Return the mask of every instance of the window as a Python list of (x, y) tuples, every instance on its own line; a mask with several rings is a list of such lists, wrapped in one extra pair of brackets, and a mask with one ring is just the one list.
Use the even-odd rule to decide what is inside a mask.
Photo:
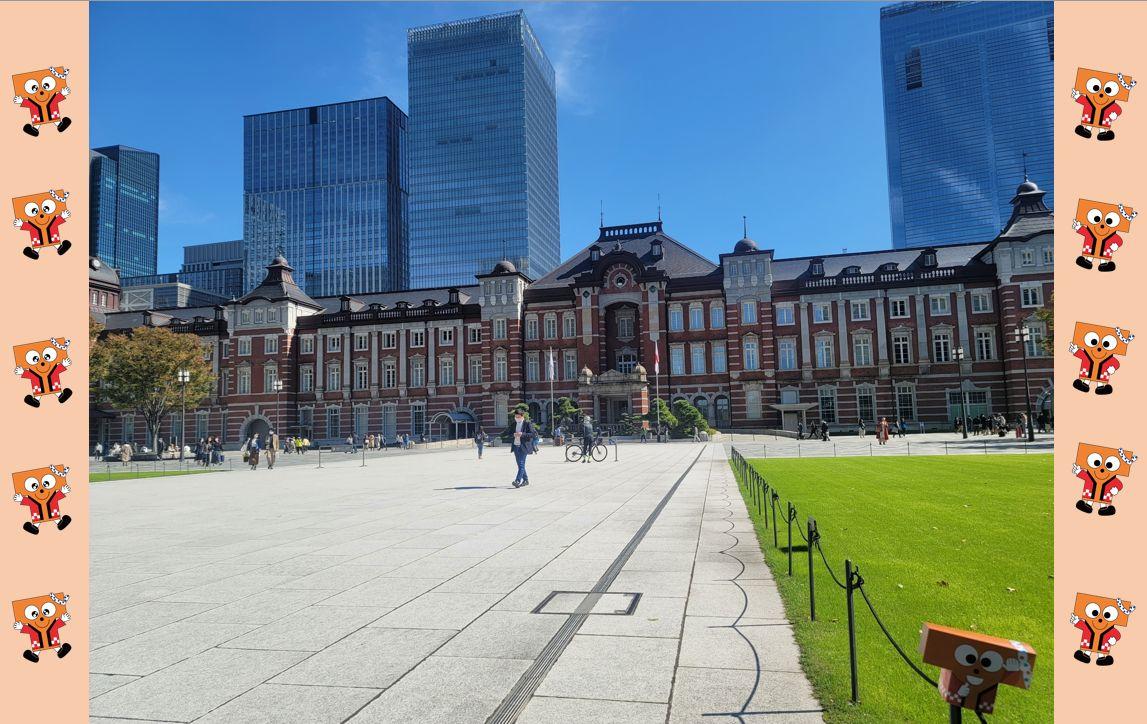
[(279, 312), (277, 308), (269, 308), (266, 313), (266, 317), (268, 322), (277, 322), (279, 318)]
[(563, 316), (563, 337), (568, 338), (572, 338), (576, 336), (576, 316), (572, 313), (565, 313)]
[(382, 364), (382, 380), (384, 388), (395, 388), (397, 384), (397, 366), (395, 360), (385, 360)]
[(340, 352), (342, 349), (342, 339), (341, 335), (334, 334), (336, 335), (330, 335), (326, 337), (327, 345), (327, 352)]
[(482, 358), (479, 354), (468, 357), (468, 383), (473, 384), (480, 384), (482, 381), (483, 373)]
[(326, 408), (326, 433), (327, 437), (341, 437), (341, 422), (340, 409), (335, 407)]
[[(299, 424), (302, 429), (307, 431), (307, 434), (310, 435), (313, 427), (313, 408), (303, 408), (299, 410)], [(226, 428), (224, 425), (224, 431)]]
[(1043, 304), (1042, 286), (1026, 286), (1021, 288), (1021, 307), (1041, 307)]
[(908, 300), (905, 298), (897, 298), (893, 299), (890, 299), (890, 318), (906, 318), (909, 316), (908, 309)]
[(506, 318), (495, 318), (493, 321), (493, 338), (496, 340), (503, 340), (507, 338), (507, 322)]
[(800, 404), (800, 392), (799, 388), (793, 387), (787, 387), (781, 390), (781, 404)]
[(421, 387), (425, 386), (425, 360), (421, 357), (416, 357), (410, 360), (410, 387)]
[(201, 411), (196, 414), (196, 438), (203, 439), (208, 436), (208, 417), (207, 413)]
[(338, 365), (330, 365), (327, 370), (327, 382), (326, 389), (329, 391), (339, 390), (341, 387), (341, 371)]
[(240, 316), (240, 325), (249, 325), (251, 322), (251, 311), (246, 309), (241, 311)]
[(745, 394), (746, 410), (746, 415), (748, 419), (759, 419), (762, 417), (761, 394), (759, 389), (748, 389)]
[(912, 90), (921, 88), (923, 84), (922, 77), (922, 71), (921, 56), (919, 48), (914, 47), (909, 49), (905, 57), (905, 86), (906, 90)]
[(578, 372), (576, 350), (565, 350), (563, 353), (563, 378), (566, 380), (576, 380)]
[(828, 302), (823, 302), (813, 304), (814, 320), (815, 323), (827, 323), (832, 321), (832, 305)]
[(453, 357), (442, 357), (439, 362), (439, 377), (438, 382), (442, 385), (455, 385), (455, 361)]
[(382, 334), (382, 347), (385, 349), (395, 349), (397, 346), (397, 332), (393, 331), (384, 331)]
[(557, 332), (557, 320), (556, 315), (549, 314), (544, 319), (544, 327), (543, 331), (545, 340), (556, 339), (558, 335)]
[(536, 340), (538, 337), (538, 320), (536, 316), (531, 315), (526, 317), (525, 324), (525, 336), (526, 340)]
[(278, 350), (278, 340), (277, 336), (266, 336), (264, 339), (264, 354), (277, 354)]
[(301, 353), (306, 354), (312, 354), (314, 351), (314, 338), (312, 335), (302, 336), (301, 347)]
[(1021, 266), (1034, 266), (1035, 262), (1035, 254), (1034, 250), (1028, 249), (1021, 250)]
[(911, 343), (911, 335), (907, 332), (893, 333), (892, 341), (893, 353), (893, 363), (901, 365), (912, 363)]
[(742, 347), (743, 351), (743, 366), (745, 370), (756, 370), (760, 367), (758, 341), (755, 336), (748, 336), (744, 338)]
[(368, 365), (364, 362), (357, 362), (354, 367), (354, 389), (363, 390), (369, 388), (369, 370)]
[(299, 384), (301, 392), (312, 392), (314, 388), (314, 370), (312, 366), (309, 365), (305, 366), (301, 366), (299, 372), (300, 375)]
[(727, 358), (725, 341), (716, 341), (711, 343), (712, 351), (712, 372), (722, 374), (727, 372)]
[[(222, 358), (229, 358), (230, 354), (231, 345), (229, 340), (223, 340), (222, 345), (221, 354)], [(310, 338), (304, 338), (305, 340)]]
[(680, 345), (672, 345), (670, 348), (670, 373), (674, 375), (681, 375), (685, 374), (684, 354), (684, 348)]
[(991, 293), (987, 292), (973, 292), (971, 295), (971, 305), (973, 313), (987, 313), (992, 311)]
[(251, 356), (251, 339), (247, 337), (242, 337), (238, 339), (238, 356)]
[(472, 325), (468, 327), (468, 342), (471, 344), (481, 344), (481, 325)]
[(916, 415), (916, 401), (915, 390), (911, 383), (901, 383), (896, 386), (896, 402), (898, 419), (901, 419), (905, 421), (915, 419)]
[(713, 329), (722, 329), (725, 325), (724, 305), (720, 302), (712, 302), (710, 308), (710, 327)]
[(718, 428), (728, 428), (731, 423), (731, 415), (729, 398), (722, 395), (716, 397), (714, 401), (714, 408), (715, 414), (714, 425)]
[(1053, 246), (1047, 245), (1042, 248), (1042, 259), (1044, 265), (1052, 265), (1054, 262), (1054, 251)]
[(362, 405), (354, 406), (353, 413), (353, 431), (355, 436), (361, 439), (368, 433), (368, 408)]
[(857, 366), (870, 366), (873, 364), (872, 357), (872, 337), (868, 334), (858, 334), (853, 337), (853, 363)]
[(265, 310), (261, 309), (255, 309), (254, 312), (254, 322), (258, 324), (266, 322), (266, 315)]
[(950, 314), (949, 295), (929, 295), (930, 311), (933, 316), (941, 316)]
[(494, 382), (506, 382), (508, 379), (508, 364), (506, 352), (502, 350), (497, 350), (494, 356)]
[(425, 433), (425, 406), (421, 404), (416, 404), (411, 406), (411, 434), (416, 436)]
[(857, 386), (857, 401), (858, 417), (863, 420), (868, 421), (875, 421), (875, 390), (872, 386), (866, 385)]
[(618, 313), (616, 318), (617, 330), (617, 334), (620, 339), (632, 339), (635, 335), (635, 319), (633, 310), (623, 310)]
[(757, 302), (754, 300), (746, 300), (741, 303), (741, 323), (746, 325), (757, 323)]
[(444, 327), (438, 329), (439, 343), (440, 345), (447, 346), (453, 345), (454, 341), (454, 328)]
[(369, 335), (365, 333), (356, 333), (354, 336), (354, 351), (365, 351), (369, 349)]
[(540, 378), (540, 367), (539, 356), (537, 352), (528, 352), (526, 355), (526, 382), (537, 382)]
[(944, 331), (935, 331), (933, 334), (933, 361), (939, 363), (945, 363), (952, 361), (951, 336), (950, 332)]
[(135, 415), (124, 415), (122, 421), (123, 434), (122, 435), (126, 441), (134, 441), (135, 435)]
[(977, 361), (986, 361), (995, 359), (994, 344), (994, 333), (992, 330), (980, 329), (975, 331), (975, 357)]
[(410, 346), (413, 347), (420, 348), (425, 346), (425, 330), (412, 330), (410, 333)]
[(1043, 357), (1047, 355), (1044, 345), (1044, 341), (1046, 334), (1046, 328), (1044, 324), (1035, 322), (1025, 322), (1025, 328), (1028, 334), (1028, 339), (1026, 343), (1026, 353), (1028, 357)]
[(691, 360), (690, 365), (692, 374), (705, 374), (706, 370), (706, 355), (705, 342), (691, 344), (690, 349)]
[(682, 308), (678, 305), (674, 305), (669, 308), (669, 315), (668, 319), (669, 325), (669, 331), (677, 332), (683, 330), (683, 325)]
[(822, 387), (818, 392), (820, 418), (825, 422), (831, 424), (837, 422), (837, 391), (835, 387)]
[(273, 366), (264, 366), (263, 393), (271, 393), (275, 392), (275, 382), (277, 379), (277, 368)]
[(778, 366), (780, 370), (787, 371), (797, 370), (796, 340), (791, 338), (784, 338), (779, 340), (778, 345)]
[(627, 374), (632, 373), (637, 363), (637, 356), (631, 352), (619, 352), (616, 356), (616, 369), (620, 372)]
[(819, 368), (829, 368), (834, 366), (834, 341), (832, 336), (828, 335), (817, 336), (815, 345), (816, 355), (816, 366)]
[(788, 305), (780, 305), (776, 307), (776, 321), (778, 326), (785, 326), (795, 324), (794, 307), (790, 304)]
[(702, 304), (698, 303), (690, 304), (689, 313), (689, 330), (704, 330), (704, 308)]
[(243, 366), (238, 369), (237, 380), (237, 394), (249, 394), (251, 391), (251, 371), (249, 367)]
[(865, 321), (870, 319), (870, 308), (868, 300), (860, 301), (853, 300), (850, 304), (850, 315), (852, 321)]

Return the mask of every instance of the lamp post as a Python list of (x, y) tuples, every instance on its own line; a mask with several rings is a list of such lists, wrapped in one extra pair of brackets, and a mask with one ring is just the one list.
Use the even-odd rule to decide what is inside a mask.
[(954, 359), (956, 360), (958, 370), (960, 405), (960, 413), (962, 421), (962, 435), (963, 439), (967, 439), (968, 435), (967, 399), (964, 387), (964, 381), (962, 364), (965, 357), (965, 349), (961, 346), (957, 346), (953, 352)]
[(275, 419), (275, 426), (276, 430), (281, 428), (281, 393), (284, 386), (282, 381), (276, 374), (276, 378), (273, 380), (272, 387), (276, 396)]
[(1029, 442), (1034, 442), (1034, 429), (1031, 402), (1028, 370), (1027, 363), (1027, 345), (1031, 338), (1031, 330), (1022, 326), (1017, 326), (1014, 332), (1015, 341), (1021, 345), (1024, 380), (1025, 402), (1027, 417), (1027, 438)]
[(186, 384), (190, 381), (190, 372), (184, 368), (177, 371), (177, 380), (180, 384), (181, 388), (181, 424), (179, 446), (179, 460), (182, 462), (184, 458), (184, 450), (186, 435), (186, 416), (185, 393)]

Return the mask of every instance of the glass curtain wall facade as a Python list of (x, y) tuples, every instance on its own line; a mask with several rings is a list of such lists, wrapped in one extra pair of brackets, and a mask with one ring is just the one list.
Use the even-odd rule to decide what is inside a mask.
[(228, 241), (184, 246), (184, 258), (179, 275), (179, 280), (197, 289), (230, 298), (242, 296), (245, 292), (244, 283), (245, 268), (243, 240)]
[(487, 272), (498, 261), (506, 257), (521, 271), (536, 280), (556, 267), (560, 260), (557, 154), (557, 113), (554, 71), (522, 10), (412, 29), (408, 31), (409, 98), (412, 123), (411, 228), (412, 282), (415, 287), (472, 284), (475, 274)]
[(264, 278), (266, 264), (281, 251), (296, 268), (295, 278), (311, 297), (400, 290), (409, 285), (408, 247), (407, 116), (386, 97), (244, 116), (244, 219), (245, 287), (250, 290)]
[(1003, 227), (1011, 215), (1010, 200), (1026, 171), (1046, 189), (1048, 206), (1053, 206), (1052, 74), (1053, 70), (1053, 11), (1051, 2), (906, 2), (881, 8), (881, 44), (892, 236), (895, 249), (991, 240)]
[(93, 149), (90, 155), (90, 253), (117, 270), (124, 276), (154, 275), (157, 270), (159, 184), (159, 154), (118, 145)]

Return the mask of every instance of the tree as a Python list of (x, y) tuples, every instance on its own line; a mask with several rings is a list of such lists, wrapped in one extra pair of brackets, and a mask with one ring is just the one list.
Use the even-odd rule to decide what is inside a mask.
[(1053, 353), (1054, 335), (1054, 313), (1053, 309), (1054, 299), (1054, 294), (1049, 300), (1049, 305), (1042, 307), (1036, 311), (1035, 316), (1046, 325), (1046, 333), (1041, 341), (1041, 347), (1045, 355), (1050, 355)]
[(650, 408), (650, 410), (644, 417), (655, 427), (659, 421), (670, 429), (677, 427), (677, 418), (670, 409), (666, 402), (660, 398), (656, 398)]
[(621, 418), (618, 428), (618, 434), (623, 435), (635, 435), (640, 433), (643, 427), (643, 422), (645, 416), (635, 413), (625, 413)]
[(555, 424), (571, 429), (576, 427), (582, 416), (581, 411), (571, 398), (567, 397), (560, 397), (555, 404)]
[(178, 334), (162, 327), (138, 327), (125, 334), (107, 335), (93, 346), (92, 359), (100, 358), (106, 366), (101, 386), (101, 397), (114, 407), (133, 411), (145, 420), (153, 451), (157, 448), (157, 440), (161, 422), (169, 414), (179, 408), (181, 387), (178, 377), (179, 370), (188, 370), (190, 378), (185, 387), (185, 401), (188, 406), (194, 407), (211, 393), (216, 383), (211, 365), (204, 359), (204, 351), (196, 335)]
[(705, 418), (696, 407), (686, 400), (681, 399), (674, 402), (673, 409), (677, 422), (673, 429), (673, 435), (680, 438), (692, 436), (694, 428), (700, 431), (708, 431), (709, 427)]
[(104, 326), (89, 316), (89, 378), (94, 382), (91, 386), (92, 404), (97, 404), (103, 401), (103, 382), (107, 379), (108, 363), (105, 346), (100, 341), (100, 337), (104, 331)]

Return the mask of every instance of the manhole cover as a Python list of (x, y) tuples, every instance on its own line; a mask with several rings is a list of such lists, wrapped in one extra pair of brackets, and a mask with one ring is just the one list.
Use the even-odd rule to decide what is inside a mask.
[(576, 591), (552, 591), (531, 613), (568, 615), (578, 613), (590, 615), (632, 615), (642, 594), (630, 592), (618, 592), (596, 593)]

